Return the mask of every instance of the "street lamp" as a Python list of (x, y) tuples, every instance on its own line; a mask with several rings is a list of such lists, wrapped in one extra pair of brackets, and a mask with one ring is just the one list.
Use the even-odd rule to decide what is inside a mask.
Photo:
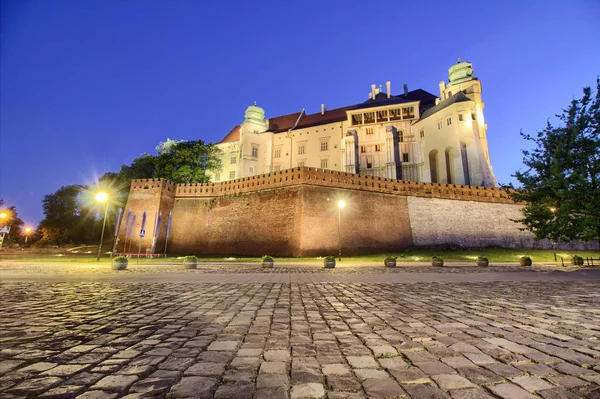
[[(555, 262), (557, 261), (557, 257), (555, 249), (555, 242), (552, 238), (551, 240), (552, 248)], [(553, 216), (553, 221), (554, 221), (557, 209), (555, 207), (551, 207), (549, 208)]]
[(343, 208), (344, 208), (346, 204), (345, 201), (341, 200), (339, 201), (338, 202), (338, 241), (339, 253), (338, 260), (341, 261), (342, 251), (341, 230), (341, 212)]
[(27, 243), (29, 234), (31, 233), (32, 229), (30, 227), (26, 227), (25, 230), (25, 243)]
[(106, 221), (108, 208), (108, 196), (107, 194), (103, 192), (99, 192), (96, 196), (96, 201), (100, 203), (105, 203), (105, 210), (102, 230), (100, 242), (98, 249), (97, 257), (97, 261), (99, 261), (101, 252), (101, 247), (102, 245), (105, 228)]

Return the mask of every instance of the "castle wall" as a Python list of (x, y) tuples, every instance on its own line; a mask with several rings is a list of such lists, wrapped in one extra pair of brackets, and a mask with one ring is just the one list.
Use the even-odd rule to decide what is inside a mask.
[[(341, 241), (344, 255), (399, 251), (410, 246), (453, 245), (467, 247), (497, 246), (506, 247), (533, 247), (550, 248), (549, 240), (535, 241), (531, 233), (519, 230), (520, 226), (510, 219), (521, 219), (520, 204), (515, 204), (505, 190), (495, 188), (410, 182), (352, 174), (343, 172), (303, 167), (238, 179), (221, 183), (175, 185), (163, 179), (133, 180), (125, 215), (129, 210), (138, 215), (130, 238), (125, 237), (125, 217), (120, 229), (117, 253), (138, 253), (142, 212), (147, 211), (146, 235), (142, 240), (141, 254), (152, 248), (153, 221), (158, 210), (163, 214), (154, 253), (163, 253), (168, 215), (172, 210), (172, 223), (167, 252), (179, 254), (306, 256), (334, 255), (338, 253), (338, 200), (343, 199), (347, 205), (341, 212)], [(558, 243), (556, 248), (595, 248), (581, 243)]]

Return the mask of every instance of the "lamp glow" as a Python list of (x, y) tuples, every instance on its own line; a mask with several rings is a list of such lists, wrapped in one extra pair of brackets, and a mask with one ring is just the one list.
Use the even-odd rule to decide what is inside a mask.
[(6, 219), (8, 216), (9, 215), (5, 212), (1, 212), (3, 213), (0, 213), (0, 219)]
[(103, 203), (107, 201), (108, 199), (108, 195), (104, 192), (100, 192), (96, 194), (96, 201)]
[(342, 209), (344, 208), (346, 204), (345, 201), (341, 200), (339, 201), (338, 202), (338, 206), (341, 210)]

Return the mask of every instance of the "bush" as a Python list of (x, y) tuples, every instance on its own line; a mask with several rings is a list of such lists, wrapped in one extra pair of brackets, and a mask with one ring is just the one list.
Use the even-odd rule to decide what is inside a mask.
[(323, 258), (326, 260), (329, 261), (335, 260), (337, 258), (334, 256), (327, 256)]
[(188, 260), (195, 260), (199, 259), (194, 255), (190, 255), (192, 256), (185, 256), (183, 259), (185, 260), (183, 261)]
[(128, 257), (124, 256), (117, 256), (112, 259), (114, 261), (120, 262), (118, 261), (128, 261)]
[(264, 263), (264, 261), (268, 261), (272, 262), (273, 261), (273, 257), (272, 257), (268, 255), (264, 255), (264, 257), (263, 255), (261, 259)]

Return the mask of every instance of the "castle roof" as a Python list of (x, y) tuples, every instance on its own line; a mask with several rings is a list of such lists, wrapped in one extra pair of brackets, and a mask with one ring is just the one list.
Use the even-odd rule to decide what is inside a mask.
[[(268, 132), (279, 133), (289, 131), (298, 122), (296, 129), (300, 129), (305, 128), (343, 121), (347, 119), (347, 111), (370, 108), (388, 105), (400, 104), (420, 101), (420, 114), (434, 106), (435, 102), (436, 96), (421, 89), (417, 89), (409, 92), (405, 95), (403, 94), (387, 98), (387, 94), (381, 92), (376, 95), (374, 99), (370, 99), (362, 103), (325, 111), (324, 113), (319, 112), (312, 114), (307, 114), (302, 112), (298, 112), (271, 118), (268, 119)], [(240, 140), (240, 126), (238, 125), (231, 130), (218, 144)]]
[(219, 142), (216, 144), (221, 144), (230, 142), (237, 141), (240, 139), (240, 125), (237, 125)]
[(446, 99), (433, 107), (425, 111), (421, 116), (420, 121), (442, 110), (455, 103), (470, 101), (474, 101), (467, 97), (461, 90), (447, 99)]

